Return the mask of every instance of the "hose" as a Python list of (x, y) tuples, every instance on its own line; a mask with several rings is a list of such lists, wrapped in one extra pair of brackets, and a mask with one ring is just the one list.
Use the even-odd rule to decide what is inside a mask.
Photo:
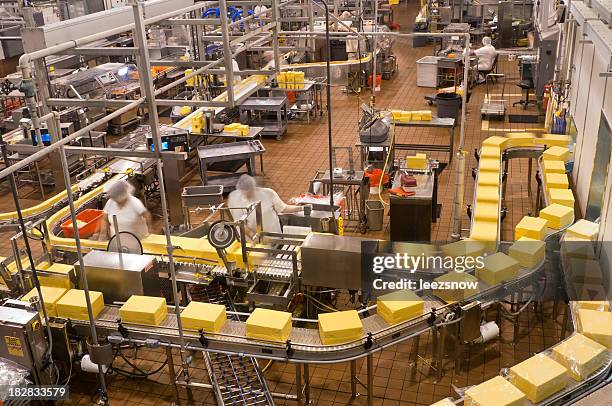
[(384, 165), (382, 169), (382, 173), (379, 180), (378, 189), (378, 197), (381, 202), (385, 205), (389, 206), (390, 204), (383, 199), (381, 194), (382, 192), (382, 182), (384, 175), (386, 169), (388, 164), (391, 153), (391, 150), (392, 152), (395, 141), (395, 125), (396, 124), (392, 123), (391, 128), (391, 141)]

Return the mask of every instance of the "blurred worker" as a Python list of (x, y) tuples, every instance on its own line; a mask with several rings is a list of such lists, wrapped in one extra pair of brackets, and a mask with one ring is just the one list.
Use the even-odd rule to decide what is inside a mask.
[(103, 219), (100, 234), (100, 239), (109, 238), (115, 235), (115, 231), (113, 216), (116, 216), (118, 227), (120, 232), (130, 232), (140, 239), (146, 237), (149, 233), (148, 228), (148, 224), (150, 220), (150, 214), (142, 202), (134, 195), (134, 187), (128, 182), (124, 180), (118, 180), (108, 183), (105, 187), (105, 191), (109, 198), (104, 208), (105, 218)]
[[(497, 55), (497, 52), (495, 48), (491, 43), (491, 38), (486, 36), (482, 40), (482, 47), (470, 52), (478, 57), (478, 72), (486, 72), (490, 71), (493, 67), (494, 62)], [(485, 80), (482, 78), (480, 79), (483, 81)]]
[[(274, 190), (267, 188), (257, 187), (255, 179), (247, 174), (243, 174), (238, 180), (236, 186), (236, 190), (230, 193), (228, 197), (227, 204), (234, 220), (238, 220), (246, 214), (246, 209), (249, 205), (261, 201), (262, 223), (262, 227), (263, 231), (268, 232), (280, 233), (282, 231), (278, 215), (283, 214), (300, 212), (304, 210), (303, 206), (298, 206), (285, 204)], [(257, 224), (255, 210), (248, 217), (245, 225), (245, 229), (247, 238), (252, 239), (255, 237)]]

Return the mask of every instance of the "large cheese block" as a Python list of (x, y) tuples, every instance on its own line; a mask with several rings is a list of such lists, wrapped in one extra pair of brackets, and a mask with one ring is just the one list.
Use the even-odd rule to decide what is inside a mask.
[(589, 240), (596, 240), (599, 230), (599, 224), (584, 219), (580, 219), (566, 230), (567, 234)]
[(569, 188), (569, 183), (568, 178), (566, 174), (556, 173), (545, 173), (546, 187), (548, 189), (565, 189)]
[[(443, 275), (434, 279), (434, 282), (440, 283), (440, 288), (436, 287), (433, 291), (433, 294), (448, 303), (451, 303), (463, 300), (473, 296), (478, 293), (477, 283), (478, 279), (472, 275), (464, 272), (451, 271)], [(459, 287), (456, 289), (453, 287)]]
[[(86, 302), (85, 290), (71, 289), (65, 293), (61, 299), (56, 304), (57, 316), (69, 319), (82, 320), (88, 320), (88, 312)], [(104, 308), (104, 300), (102, 292), (93, 291), (89, 291), (89, 297), (91, 304), (93, 316), (94, 318), (98, 317)]]
[(509, 249), (508, 253), (513, 258), (519, 262), (520, 266), (531, 269), (543, 262), (545, 255), (545, 249), (546, 247), (545, 242), (527, 237), (520, 237)]
[(529, 147), (534, 145), (535, 135), (534, 133), (524, 132), (517, 132), (513, 133), (507, 133), (506, 136), (508, 140), (506, 144), (506, 148), (519, 147)]
[(496, 377), (470, 388), (465, 392), (464, 399), (464, 405), (469, 406), (525, 406), (526, 396), (521, 391), (512, 384), (500, 376)]
[(568, 135), (560, 134), (544, 134), (540, 137), (535, 139), (533, 143), (540, 145), (545, 145), (548, 147), (558, 146), (561, 147), (567, 147), (570, 142), (570, 138)]
[(260, 308), (256, 308), (249, 317), (246, 322), (246, 334), (247, 338), (283, 342), (289, 338), (292, 328), (292, 320), (291, 313)]
[(475, 241), (468, 240), (466, 239), (444, 245), (441, 247), (444, 255), (454, 258), (459, 257), (468, 257), (475, 258), (483, 255), (485, 247), (482, 243)]
[(480, 173), (485, 172), (495, 172), (498, 177), (500, 172), (501, 166), (501, 161), (499, 157), (495, 158), (481, 158), (479, 162), (478, 168)]
[(499, 191), (499, 186), (493, 186), (479, 185), (476, 192), (476, 198), (477, 202), (485, 201), (492, 202), (499, 202), (500, 198)]
[(383, 318), (388, 324), (396, 324), (421, 316), (424, 310), (424, 300), (410, 290), (401, 290), (383, 295), (377, 298), (377, 314)]
[(499, 171), (495, 172), (481, 172), (479, 171), (478, 175), (478, 179), (477, 181), (478, 187), (483, 186), (499, 186), (500, 184), (500, 175)]
[(74, 267), (70, 265), (58, 263), (54, 263), (45, 268), (43, 273), (39, 273), (39, 281), (41, 285), (55, 287), (60, 287), (66, 289), (71, 289), (73, 285), (71, 278), (72, 275), (74, 275)]
[(183, 327), (183, 328), (193, 330), (202, 330), (205, 332), (219, 332), (226, 322), (226, 307), (223, 305), (191, 301), (182, 311), (180, 315)]
[(431, 406), (456, 406), (455, 403), (450, 400), (450, 398), (445, 398), (435, 403), (430, 405)]
[(498, 227), (498, 223), (496, 222), (478, 220), (480, 221), (474, 221), (470, 233), (470, 239), (481, 242), (485, 245), (485, 252), (491, 252), (496, 251), (497, 247)]
[(508, 141), (508, 138), (500, 136), (493, 136), (486, 138), (482, 143), (483, 146), (495, 146), (501, 149), (505, 149)]
[(565, 162), (558, 160), (543, 160), (543, 165), (544, 173), (552, 173), (565, 174), (566, 172)]
[(123, 322), (129, 323), (151, 325), (159, 325), (167, 317), (167, 306), (165, 298), (133, 295), (124, 303), (120, 309), (120, 316)]
[(496, 202), (490, 202), (484, 201), (482, 202), (478, 202), (475, 208), (474, 217), (475, 221), (482, 220), (486, 220), (496, 222), (499, 220), (500, 215), (499, 204)]
[(555, 188), (550, 188), (548, 191), (549, 202), (558, 204), (563, 205), (569, 207), (573, 209), (575, 204), (575, 199), (573, 193), (571, 189), (563, 188), (559, 189)]
[(586, 378), (604, 364), (606, 356), (606, 347), (581, 334), (576, 334), (552, 348), (551, 357), (568, 369), (571, 377), (576, 380), (580, 381)]
[(358, 340), (363, 337), (363, 327), (362, 322), (356, 310), (343, 311), (328, 313), (323, 313), (318, 315), (319, 332), (321, 340), (324, 345), (335, 345)]
[(605, 300), (599, 300), (595, 301), (587, 300), (581, 300), (574, 302), (577, 309), (587, 309), (591, 310), (604, 311), (606, 312), (610, 310), (610, 305), (609, 301)]
[(410, 169), (417, 169), (421, 170), (427, 168), (427, 158), (426, 154), (418, 153), (416, 155), (412, 156), (407, 156), (406, 159), (406, 167)]
[(547, 149), (543, 152), (543, 159), (550, 160), (560, 160), (566, 162), (569, 160), (569, 156), (570, 152), (568, 148), (558, 146), (554, 146)]
[(586, 309), (578, 309), (578, 330), (587, 337), (605, 346), (609, 349), (612, 349), (612, 313), (608, 311), (602, 311)]
[(528, 216), (524, 216), (519, 223), (515, 226), (515, 240), (518, 240), (522, 237), (527, 237), (538, 240), (543, 240), (546, 234), (547, 224), (547, 220), (542, 218)]
[(509, 378), (510, 382), (526, 395), (529, 400), (534, 403), (538, 403), (558, 392), (565, 388), (569, 374), (567, 368), (544, 354), (536, 354), (536, 355), (514, 366), (509, 369)]
[(40, 295), (35, 287), (19, 300), (29, 302), (32, 297), (38, 297), (44, 304), (46, 311), (48, 317), (57, 317), (57, 311), (56, 306), (58, 301), (64, 296), (68, 289), (57, 287), (41, 286), (42, 299), (38, 296)]
[(569, 226), (573, 222), (574, 218), (574, 209), (569, 207), (554, 203), (539, 211), (539, 217), (548, 220), (547, 226), (554, 229), (560, 229)]
[(476, 277), (491, 286), (515, 279), (519, 269), (519, 262), (513, 258), (501, 252), (500, 252), (487, 256), (484, 260), (484, 267), (476, 269)]
[(483, 145), (480, 150), (480, 154), (479, 155), (481, 159), (488, 158), (494, 158), (498, 160), (499, 160), (501, 155), (501, 151), (499, 147), (498, 146), (484, 145)]

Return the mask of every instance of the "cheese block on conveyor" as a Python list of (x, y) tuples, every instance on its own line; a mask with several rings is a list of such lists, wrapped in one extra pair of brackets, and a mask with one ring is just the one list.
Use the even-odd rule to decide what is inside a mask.
[(608, 311), (591, 310), (583, 308), (578, 310), (577, 318), (578, 322), (578, 330), (587, 337), (605, 346), (609, 349), (612, 349), (612, 313)]
[(525, 268), (532, 269), (543, 261), (545, 256), (545, 243), (546, 242), (527, 237), (521, 237), (510, 247), (508, 252), (510, 256), (519, 262), (520, 266)]
[(569, 374), (567, 368), (544, 354), (536, 354), (536, 355), (514, 366), (509, 369), (509, 381), (525, 394), (530, 401), (534, 403), (538, 403), (558, 392), (564, 389), (567, 384), (567, 378)]
[(39, 273), (39, 281), (41, 285), (54, 287), (58, 287), (66, 289), (71, 289), (73, 286), (70, 275), (74, 273), (74, 267), (70, 265), (58, 263), (53, 263), (44, 269), (45, 273), (51, 273), (54, 275), (44, 275)]
[(500, 252), (487, 256), (484, 260), (484, 267), (476, 269), (476, 277), (491, 286), (496, 285), (500, 283), (514, 280), (519, 270), (519, 262), (513, 258), (501, 252)]
[(571, 337), (552, 348), (551, 357), (568, 369), (571, 377), (576, 380), (580, 381), (586, 378), (598, 369), (604, 364), (607, 355), (607, 351), (606, 347), (587, 337), (581, 334), (574, 334)]
[(567, 147), (570, 142), (570, 138), (568, 135), (558, 134), (544, 134), (540, 137), (537, 137), (534, 141), (535, 144), (541, 145), (545, 145), (548, 147), (558, 146), (559, 147)]
[(525, 394), (509, 382), (500, 376), (496, 377), (468, 389), (465, 393), (464, 397), (465, 401), (464, 405), (469, 406), (524, 406), (526, 399)]
[(574, 302), (576, 307), (579, 309), (585, 309), (601, 311), (610, 311), (610, 305), (609, 301), (605, 300), (592, 301), (590, 300), (580, 300), (575, 302)]
[(514, 133), (507, 133), (506, 136), (508, 140), (506, 144), (506, 148), (521, 147), (530, 147), (534, 145), (535, 135), (534, 133), (522, 132), (518, 132)]
[(358, 313), (354, 310), (327, 313), (322, 313), (318, 315), (319, 332), (321, 341), (324, 345), (336, 345), (350, 342), (361, 339), (363, 335), (363, 325)]
[(496, 146), (488, 145), (483, 145), (480, 150), (479, 157), (480, 155), (480, 159), (491, 158), (493, 158), (499, 160), (501, 155), (501, 151), (500, 147)]
[(448, 397), (430, 405), (431, 406), (456, 406), (454, 402), (452, 402)]
[(544, 173), (553, 173), (564, 174), (566, 173), (566, 169), (565, 164), (563, 161), (559, 160), (552, 160), (548, 159), (550, 160), (543, 160), (543, 165)]
[(499, 187), (500, 183), (500, 175), (499, 171), (495, 172), (483, 172), (479, 171), (478, 176), (478, 182), (477, 180), (478, 187), (483, 186), (495, 186)]
[(133, 295), (126, 301), (120, 309), (120, 316), (123, 322), (137, 324), (153, 325), (157, 326), (163, 321), (164, 321), (167, 315), (167, 306), (165, 298)]
[(599, 229), (599, 224), (584, 219), (580, 219), (566, 230), (566, 233), (577, 237), (589, 240), (596, 240), (598, 235)]
[(20, 299), (22, 301), (29, 302), (32, 297), (38, 297), (44, 304), (48, 317), (56, 317), (57, 313), (56, 306), (58, 301), (64, 296), (68, 289), (57, 287), (41, 286), (42, 299), (39, 297), (39, 293), (35, 287)]
[(575, 199), (572, 190), (567, 188), (549, 188), (548, 191), (549, 202), (559, 204), (573, 209), (575, 204)]
[(594, 249), (594, 242), (585, 238), (577, 237), (570, 233), (566, 233), (561, 241), (561, 251), (564, 256), (569, 257), (579, 258), (586, 259), (590, 259), (594, 258), (595, 254)]
[(202, 330), (205, 332), (219, 332), (226, 322), (226, 307), (222, 305), (210, 303), (206, 303), (191, 301), (182, 311), (180, 315), (183, 327), (186, 329), (195, 330)]
[(547, 226), (554, 229), (560, 229), (569, 226), (573, 222), (574, 218), (574, 209), (569, 207), (554, 203), (539, 211), (539, 217), (548, 220)]
[(543, 159), (550, 160), (559, 160), (565, 162), (569, 161), (569, 156), (570, 152), (568, 148), (558, 146), (554, 146), (547, 149), (543, 152)]
[[(88, 320), (88, 312), (86, 303), (85, 290), (71, 289), (66, 292), (60, 300), (56, 303), (57, 315), (64, 318), (79, 320)], [(89, 297), (91, 304), (93, 316), (94, 318), (98, 317), (104, 308), (104, 300), (102, 292), (93, 291), (89, 291)]]
[(406, 167), (410, 169), (415, 169), (422, 170), (427, 168), (427, 158), (426, 154), (418, 153), (416, 155), (412, 156), (406, 156)]
[[(433, 294), (448, 303), (452, 303), (466, 299), (473, 296), (478, 293), (478, 288), (473, 288), (469, 285), (464, 285), (465, 289), (434, 289)], [(444, 284), (451, 284), (450, 287), (454, 283), (477, 283), (478, 279), (472, 275), (465, 272), (451, 271), (443, 275), (434, 279), (434, 282), (440, 282)]]
[(424, 301), (420, 297), (410, 290), (400, 290), (377, 297), (377, 312), (388, 324), (396, 324), (421, 316), (424, 310)]
[(515, 226), (515, 240), (518, 240), (522, 237), (527, 237), (538, 240), (543, 240), (546, 235), (548, 220), (538, 217), (524, 216), (519, 223)]
[(482, 142), (483, 147), (484, 146), (495, 146), (503, 150), (507, 147), (508, 138), (500, 136), (492, 136), (487, 138)]
[(485, 252), (491, 252), (496, 251), (497, 247), (498, 227), (498, 222), (485, 221), (479, 220), (481, 221), (474, 221), (470, 233), (470, 239), (481, 242), (485, 245)]
[(569, 183), (568, 178), (566, 174), (556, 173), (545, 173), (546, 186), (548, 190), (553, 189), (569, 189)]
[(498, 177), (500, 172), (501, 166), (501, 161), (499, 157), (495, 158), (481, 158), (478, 166), (479, 174), (482, 174), (484, 172), (495, 172)]
[(500, 198), (499, 191), (499, 186), (491, 186), (479, 185), (476, 192), (476, 201), (479, 202), (483, 201), (494, 202), (499, 202)]
[(447, 244), (442, 246), (442, 251), (445, 256), (454, 257), (452, 258), (461, 257), (468, 257), (475, 258), (483, 255), (485, 247), (482, 243), (465, 239), (459, 241)]
[(291, 313), (260, 308), (256, 308), (249, 317), (246, 322), (246, 334), (247, 338), (283, 342), (289, 338), (292, 328), (292, 320)]
[(476, 221), (481, 220), (486, 220), (496, 222), (499, 220), (500, 215), (499, 204), (496, 202), (490, 202), (484, 201), (482, 202), (477, 202), (475, 209), (474, 218)]

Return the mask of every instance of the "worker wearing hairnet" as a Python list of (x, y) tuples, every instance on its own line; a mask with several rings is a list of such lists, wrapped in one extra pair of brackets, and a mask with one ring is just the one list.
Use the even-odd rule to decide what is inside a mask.
[[(244, 173), (238, 180), (235, 191), (231, 192), (228, 197), (227, 205), (235, 221), (241, 218), (248, 212), (245, 210), (249, 205), (261, 201), (262, 223), (263, 231), (279, 233), (282, 231), (278, 214), (285, 213), (292, 213), (303, 211), (303, 206), (298, 206), (285, 204), (274, 190), (267, 188), (258, 187), (254, 178)], [(256, 233), (256, 215), (254, 210), (247, 219), (245, 226), (246, 236), (252, 240)]]
[[(493, 66), (497, 53), (496, 49), (491, 43), (491, 38), (486, 36), (482, 40), (482, 47), (470, 52), (478, 57), (478, 72), (487, 72), (491, 70)], [(484, 78), (481, 78), (481, 81), (484, 81)]]
[(116, 232), (113, 217), (116, 216), (117, 220), (117, 224), (120, 232), (130, 232), (140, 239), (146, 237), (149, 233), (147, 225), (150, 219), (150, 214), (142, 202), (134, 195), (134, 188), (131, 184), (124, 180), (118, 180), (108, 183), (105, 187), (105, 192), (109, 198), (104, 208), (104, 211), (106, 215), (102, 222), (102, 227), (100, 233), (100, 238), (105, 238), (114, 236)]

